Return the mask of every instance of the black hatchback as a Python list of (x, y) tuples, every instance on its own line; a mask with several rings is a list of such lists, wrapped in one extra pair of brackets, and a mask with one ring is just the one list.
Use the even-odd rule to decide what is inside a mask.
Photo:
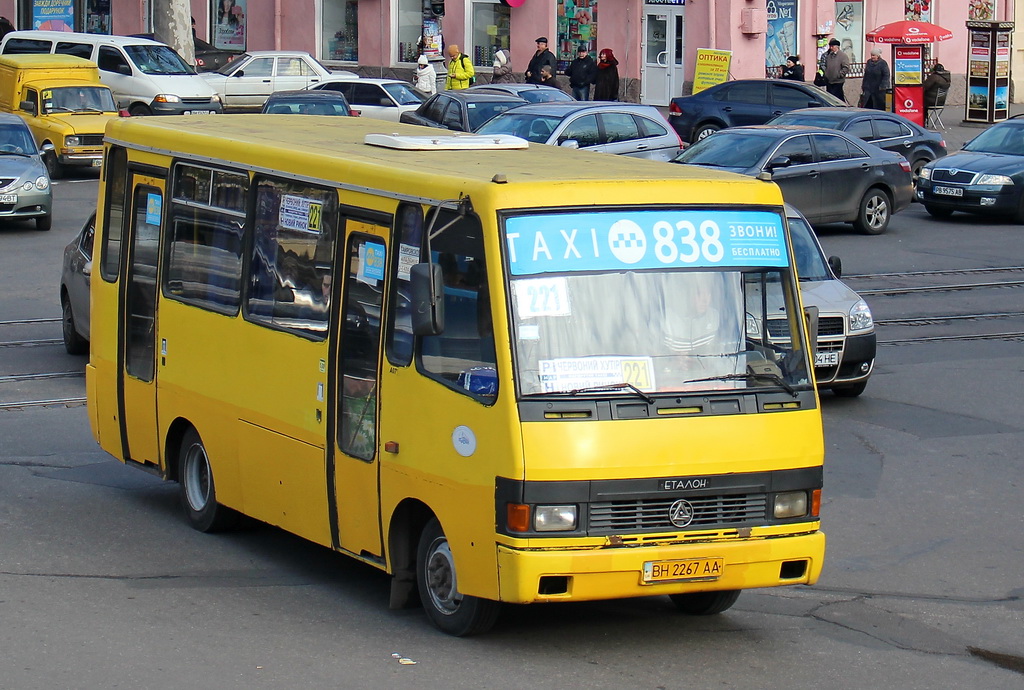
[(806, 108), (784, 113), (773, 119), (769, 124), (778, 125), (800, 125), (836, 129), (869, 142), (883, 149), (900, 154), (910, 162), (915, 181), (921, 168), (927, 163), (947, 154), (945, 139), (939, 133), (928, 130), (896, 114), (872, 109), (852, 108)]
[(813, 85), (789, 80), (761, 79), (750, 79), (724, 82), (692, 95), (672, 99), (669, 109), (669, 121), (684, 142), (696, 142), (716, 131), (735, 126), (764, 124), (783, 113), (796, 109), (812, 107), (844, 107), (845, 103)]
[(490, 119), (498, 114), (527, 103), (524, 99), (514, 96), (475, 92), (468, 90), (454, 90), (436, 94), (428, 99), (416, 110), (402, 113), (399, 121), (403, 123), (421, 125), (465, 132), (474, 132)]

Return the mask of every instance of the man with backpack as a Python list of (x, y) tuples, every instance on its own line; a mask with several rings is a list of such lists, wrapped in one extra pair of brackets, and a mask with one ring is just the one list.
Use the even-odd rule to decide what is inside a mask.
[(448, 66), (446, 82), (446, 89), (451, 90), (460, 90), (465, 89), (472, 85), (475, 81), (475, 69), (470, 59), (462, 53), (457, 45), (451, 43), (447, 50), (450, 60)]

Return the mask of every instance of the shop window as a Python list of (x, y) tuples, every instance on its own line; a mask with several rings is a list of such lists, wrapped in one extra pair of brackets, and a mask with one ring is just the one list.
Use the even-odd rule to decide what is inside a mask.
[(492, 67), (495, 55), (498, 50), (509, 50), (510, 22), (510, 8), (494, 0), (475, 0), (472, 5), (471, 45), (467, 47), (471, 54), (472, 61), (475, 66)]
[(423, 30), (423, 0), (397, 0), (396, 6), (397, 24), (397, 62), (415, 63), (419, 55), (419, 47), (418, 42)]
[(323, 0), (322, 7), (322, 59), (354, 62), (358, 61), (358, 0)]

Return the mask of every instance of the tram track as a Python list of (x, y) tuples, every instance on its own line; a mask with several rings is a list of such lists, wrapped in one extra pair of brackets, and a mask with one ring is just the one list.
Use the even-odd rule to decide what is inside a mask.
[(63, 345), (63, 337), (50, 337), (56, 329), (60, 334), (62, 318), (35, 318), (9, 319), (0, 321), (0, 349), (7, 348), (12, 351), (4, 355), (5, 365), (0, 376), (0, 411), (20, 410), (29, 408), (62, 407), (83, 405), (86, 401), (81, 381), (84, 377), (84, 361), (79, 368), (69, 369), (72, 359), (52, 352), (49, 348)]

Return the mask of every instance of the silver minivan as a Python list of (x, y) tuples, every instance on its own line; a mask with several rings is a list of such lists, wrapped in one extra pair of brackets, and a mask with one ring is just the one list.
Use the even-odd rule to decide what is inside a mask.
[(1, 54), (68, 54), (90, 60), (98, 65), (101, 82), (112, 90), (119, 108), (126, 109), (133, 115), (211, 114), (223, 112), (222, 102), (216, 91), (167, 45), (143, 38), (67, 32), (30, 30), (12, 32), (3, 37), (0, 49)]

